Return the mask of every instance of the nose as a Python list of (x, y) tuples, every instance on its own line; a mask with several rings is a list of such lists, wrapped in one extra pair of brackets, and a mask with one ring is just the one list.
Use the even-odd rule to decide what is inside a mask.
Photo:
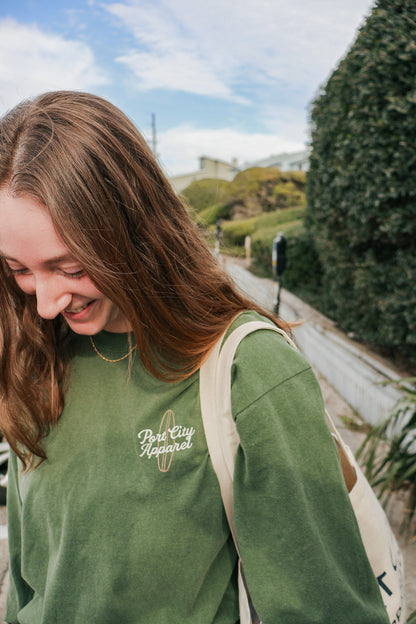
[(45, 319), (53, 319), (70, 305), (72, 298), (72, 294), (65, 288), (63, 284), (58, 282), (54, 277), (46, 278), (38, 279), (36, 283), (36, 294), (38, 314)]

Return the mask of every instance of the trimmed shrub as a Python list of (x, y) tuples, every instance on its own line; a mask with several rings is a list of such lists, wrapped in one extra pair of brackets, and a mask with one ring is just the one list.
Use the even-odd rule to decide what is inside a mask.
[(267, 232), (267, 236), (273, 240), (279, 230), (284, 230), (285, 224), (288, 228), (292, 222), (298, 223), (304, 214), (304, 208), (294, 208), (264, 213), (259, 216), (246, 219), (240, 219), (222, 223), (222, 230), (225, 243), (233, 245), (244, 245), (246, 236), (251, 235), (253, 239), (260, 238)]
[(230, 210), (229, 206), (219, 203), (208, 207), (202, 210), (196, 215), (196, 219), (199, 225), (205, 226), (214, 225), (220, 219), (228, 219)]
[(272, 253), (273, 241), (279, 231), (283, 232), (287, 240), (286, 257), (287, 255), (287, 266), (292, 260), (292, 256), (288, 254), (288, 250), (291, 240), (297, 237), (299, 233), (303, 228), (301, 219), (281, 223), (278, 228), (274, 227), (265, 227), (256, 231), (251, 238), (251, 256), (252, 260), (251, 269), (254, 274), (264, 277), (273, 278), (272, 265)]
[(258, 230), (270, 227), (275, 227), (277, 234), (277, 229), (281, 227), (285, 223), (295, 221), (303, 218), (305, 211), (304, 207), (298, 207), (296, 208), (291, 208), (283, 210), (278, 210), (271, 213), (265, 213), (256, 218), (256, 230)]
[(314, 307), (320, 301), (322, 289), (322, 267), (314, 245), (309, 233), (304, 227), (300, 227), (296, 233), (288, 237), (286, 250), (287, 262), (286, 269), (283, 275), (283, 286)]
[[(282, 281), (286, 287), (312, 305), (315, 305), (319, 297), (320, 291), (322, 270), (318, 256), (310, 236), (303, 226), (303, 218), (306, 210), (302, 207), (298, 207), (275, 211), (271, 213), (265, 213), (258, 217), (243, 221), (248, 226), (254, 226), (254, 231), (251, 237), (251, 271), (258, 276), (273, 278), (272, 265), (272, 250), (273, 240), (280, 231), (284, 232), (287, 242), (286, 250), (287, 262)], [(287, 172), (296, 174), (304, 172)]]
[[(319, 307), (321, 294), (322, 267), (309, 233), (305, 229), (301, 220), (284, 224), (281, 229), (285, 235), (287, 243), (286, 248), (286, 268), (281, 279), (282, 286), (294, 293), (312, 306)], [(251, 248), (252, 252), (252, 258), (251, 271), (258, 276), (274, 279), (272, 268), (272, 243), (276, 233), (275, 227), (258, 231), (253, 235)]]
[(245, 241), (245, 237), (252, 234), (255, 230), (255, 219), (239, 219), (241, 220), (228, 221), (223, 223), (221, 228), (224, 242), (225, 245), (238, 245), (243, 246)]
[(197, 213), (213, 205), (218, 205), (222, 200), (224, 196), (225, 190), (229, 187), (230, 183), (226, 181), (218, 179), (205, 179), (193, 182), (186, 188), (182, 191), (181, 196), (193, 209)]
[(414, 147), (416, 139), (416, 50), (415, 39), (416, 3), (412, 0), (378, 0), (351, 49), (330, 78), (312, 107), (312, 150), (307, 185), (308, 205), (306, 223), (314, 240), (323, 268), (323, 311), (336, 320), (344, 330), (380, 349), (388, 355), (401, 354), (416, 366), (416, 252), (416, 153)]

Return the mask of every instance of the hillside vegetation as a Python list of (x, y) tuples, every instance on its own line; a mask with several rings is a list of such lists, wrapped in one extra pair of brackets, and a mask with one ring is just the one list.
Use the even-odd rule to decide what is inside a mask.
[(213, 179), (194, 182), (181, 193), (192, 210), (199, 225), (214, 233), (216, 223), (220, 220), (222, 235), (222, 251), (240, 255), (244, 254), (245, 237), (249, 235), (252, 239), (252, 255), (254, 265), (264, 274), (271, 276), (271, 255), (272, 241), (279, 230), (286, 233), (298, 231), (302, 228), (302, 221), (305, 209), (305, 192), (306, 178), (304, 172), (282, 172), (274, 168), (251, 168), (238, 174), (232, 182)]
[(191, 183), (182, 193), (183, 197), (199, 216), (202, 224), (209, 225), (214, 224), (218, 218), (230, 220), (257, 216), (264, 212), (272, 212), (295, 206), (305, 206), (305, 187), (306, 181), (304, 172), (282, 172), (275, 168), (268, 168), (254, 167), (246, 170), (238, 174), (231, 182), (215, 179), (207, 179)]

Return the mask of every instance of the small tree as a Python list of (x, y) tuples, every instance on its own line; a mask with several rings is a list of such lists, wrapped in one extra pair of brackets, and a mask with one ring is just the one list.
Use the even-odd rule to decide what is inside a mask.
[(311, 116), (312, 126), (312, 151), (307, 185), (308, 205), (306, 224), (312, 234), (323, 268), (324, 311), (340, 323), (341, 327), (391, 355), (399, 352), (416, 365), (416, 77), (416, 3), (412, 0), (378, 0), (351, 49), (335, 71), (313, 104)]

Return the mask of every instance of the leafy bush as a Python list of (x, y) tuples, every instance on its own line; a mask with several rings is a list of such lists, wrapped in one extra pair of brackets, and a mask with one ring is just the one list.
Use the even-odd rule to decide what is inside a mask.
[[(310, 236), (303, 226), (302, 221), (298, 220), (282, 225), (282, 230), (286, 238), (286, 268), (281, 280), (283, 286), (313, 306), (319, 307), (321, 290), (322, 268), (317, 254)], [(266, 228), (257, 231), (252, 237), (251, 252), (252, 260), (251, 271), (255, 274), (262, 277), (274, 278), (272, 270), (272, 243), (276, 233), (276, 228)]]
[(309, 232), (303, 227), (297, 231), (295, 236), (290, 235), (287, 240), (287, 246), (286, 250), (287, 262), (285, 272), (283, 276), (283, 282), (285, 287), (311, 305), (316, 307), (321, 298), (322, 284), (322, 267), (312, 239), (311, 238)]
[[(405, 507), (405, 516), (402, 528), (409, 530), (416, 513), (416, 389), (406, 384), (398, 382), (398, 386), (404, 394), (403, 398), (398, 402), (389, 418), (383, 423), (370, 432), (358, 452), (363, 458), (367, 476), (380, 495), (386, 505), (394, 492), (405, 492), (407, 500)], [(416, 382), (416, 378), (410, 381)]]
[(229, 216), (229, 206), (219, 203), (220, 204), (215, 204), (204, 209), (197, 213), (196, 218), (198, 223), (203, 226), (214, 225), (220, 219), (227, 219)]
[(281, 183), (276, 185), (273, 190), (273, 194), (279, 207), (284, 208), (289, 206), (304, 205), (305, 203), (305, 196), (303, 192), (297, 191), (295, 186), (293, 182), (288, 182), (286, 183)]
[(273, 193), (279, 206), (283, 208), (287, 207), (289, 202), (290, 197), (294, 194), (294, 187), (293, 183), (289, 183), (285, 184), (281, 183), (274, 186)]
[(187, 204), (188, 202), (193, 209), (197, 213), (213, 205), (218, 205), (222, 200), (224, 196), (224, 192), (228, 187), (230, 183), (226, 181), (218, 179), (205, 179), (192, 182), (187, 188), (183, 190), (181, 194)]
[(287, 180), (294, 182), (298, 189), (304, 190), (306, 182), (306, 172), (300, 170), (298, 171), (289, 171), (284, 174)]
[[(240, 213), (244, 215), (256, 215), (262, 212), (271, 212), (291, 206), (305, 206), (305, 190), (306, 178), (303, 172), (282, 172), (275, 168), (265, 168), (255, 167), (239, 173), (230, 184), (225, 193), (224, 202), (232, 209), (230, 214), (235, 217), (234, 212)], [(303, 178), (297, 174), (303, 173)], [(233, 213), (233, 207), (237, 208)]]
[[(286, 226), (286, 230), (294, 221), (297, 225), (304, 214), (304, 208), (297, 208), (280, 210), (270, 213), (264, 213), (258, 216), (245, 219), (238, 219), (222, 223), (222, 230), (225, 244), (244, 245), (245, 237), (249, 235), (255, 240), (265, 235), (272, 241), (278, 231), (283, 230)], [(270, 255), (271, 253), (271, 243), (270, 244)]]
[(266, 212), (272, 212), (289, 207), (305, 207), (305, 192), (306, 178), (304, 172), (281, 172), (275, 168), (262, 168), (258, 167), (246, 170), (238, 174), (232, 182), (214, 179), (207, 179), (193, 182), (182, 192), (182, 196), (200, 225), (212, 225), (219, 219), (229, 219), (246, 218)]
[(241, 172), (235, 176), (229, 187), (229, 194), (239, 197), (245, 197), (249, 194), (255, 193), (259, 190), (261, 185), (271, 181), (276, 183), (281, 180), (282, 175), (279, 169), (275, 168), (252, 167)]
[(331, 76), (312, 107), (312, 151), (307, 183), (308, 206), (306, 223), (314, 240), (323, 268), (323, 311), (336, 320), (344, 330), (382, 350), (388, 355), (400, 354), (416, 366), (416, 257), (415, 250), (416, 230), (416, 99), (415, 91), (416, 53), (415, 39), (416, 3), (412, 0), (378, 0), (348, 54)]
[(271, 227), (275, 227), (275, 235), (278, 229), (285, 223), (295, 221), (303, 218), (305, 211), (304, 207), (297, 207), (295, 208), (290, 208), (269, 213), (265, 213), (255, 218), (256, 230)]
[(238, 220), (223, 222), (222, 227), (223, 240), (226, 245), (239, 245), (243, 246), (245, 241), (245, 237), (252, 234), (255, 230), (255, 219), (240, 219)]
[(252, 260), (251, 269), (254, 274), (264, 277), (273, 278), (272, 265), (272, 252), (273, 240), (280, 231), (284, 234), (287, 240), (286, 254), (287, 258), (287, 265), (292, 262), (293, 257), (292, 252), (289, 253), (291, 246), (303, 228), (301, 219), (281, 223), (279, 228), (273, 227), (265, 227), (256, 231), (251, 240), (251, 256)]

